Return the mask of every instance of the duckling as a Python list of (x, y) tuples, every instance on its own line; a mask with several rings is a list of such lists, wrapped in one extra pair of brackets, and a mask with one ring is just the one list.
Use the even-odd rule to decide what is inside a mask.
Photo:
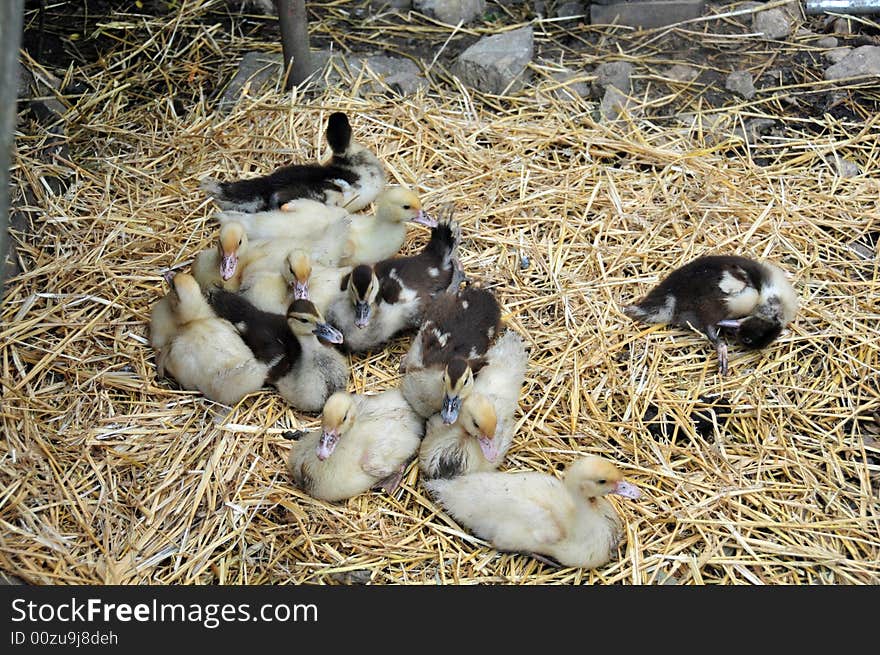
[(348, 359), (331, 346), (321, 344), (340, 344), (344, 338), (340, 332), (326, 323), (321, 314), (309, 300), (299, 299), (293, 301), (284, 315), (259, 310), (243, 296), (219, 288), (208, 293), (208, 300), (215, 312), (233, 324), (257, 359), (268, 366), (266, 381), (277, 389), (280, 395), (294, 408), (310, 412), (319, 411), (328, 397), (337, 390), (346, 388), (349, 376)]
[[(430, 417), (426, 427), (426, 435), (419, 452), (420, 468), (427, 478), (452, 477), (477, 471), (494, 469), (500, 464), (512, 443), (515, 427), (514, 415), (518, 406), (519, 398), (527, 367), (527, 354), (523, 341), (515, 331), (507, 330), (488, 351), (485, 365), (470, 383), (460, 388), (458, 398), (451, 400), (449, 390), (444, 396), (443, 410), (454, 407), (454, 415), (450, 421), (449, 412), (442, 411)], [(448, 377), (444, 376), (444, 384), (449, 385)]]
[(324, 405), (321, 429), (310, 431), (292, 447), (288, 457), (288, 467), (296, 485), (313, 497), (328, 501), (338, 501), (359, 495), (381, 484), (389, 494), (397, 488), (407, 465), (416, 453), (423, 434), (424, 422), (410, 407), (398, 389), (391, 389), (376, 395), (366, 395), (338, 392), (329, 397)]
[(329, 206), (314, 200), (303, 198), (288, 203), (289, 209), (260, 211), (255, 213), (229, 210), (218, 212), (215, 216), (220, 224), (241, 223), (249, 238), (257, 240), (276, 239), (290, 239), (300, 243), (320, 238), (325, 232), (332, 230), (337, 234), (341, 230), (345, 231), (349, 229), (347, 224), (352, 216), (347, 209), (335, 206)]
[(443, 406), (444, 392), (449, 388), (448, 398), (453, 399), (460, 395), (461, 388), (473, 382), (473, 376), (485, 363), (487, 350), (503, 329), (499, 304), (492, 291), (469, 284), (459, 290), (438, 294), (428, 308), (423, 323), (401, 363), (400, 370), (404, 375), (401, 385), (403, 394), (418, 413), (427, 418), (440, 411)]
[[(155, 303), (151, 312), (149, 333), (150, 343), (157, 355), (157, 363), (162, 360), (162, 351), (177, 331), (177, 324), (172, 305), (173, 278), (175, 274), (169, 270), (162, 276), (170, 291)], [(164, 377), (164, 372), (160, 367), (159, 372), (160, 377)]]
[(242, 225), (233, 221), (221, 226), (215, 243), (216, 247), (201, 251), (196, 255), (191, 268), (191, 273), (203, 289), (209, 289), (218, 286), (232, 290), (237, 290), (240, 284), (243, 268), (243, 264), (247, 257), (249, 245), (248, 238)]
[(798, 310), (798, 299), (784, 272), (775, 265), (737, 256), (702, 256), (673, 271), (640, 301), (623, 307), (623, 312), (630, 318), (648, 323), (665, 323), (685, 327), (690, 325), (704, 333), (717, 350), (720, 375), (726, 375), (728, 370), (728, 351), (720, 330), (729, 329), (742, 345), (751, 349), (763, 348), (779, 336), (783, 328), (793, 320)]
[[(248, 394), (261, 389), (267, 377), (269, 367), (256, 359), (231, 323), (217, 316), (212, 310), (194, 277), (186, 273), (179, 273), (172, 279), (172, 289), (168, 296), (167, 307), (173, 317), (175, 329), (173, 334), (164, 333), (165, 341), (160, 350), (158, 366), (160, 375), (170, 374), (183, 388), (200, 391), (208, 398), (226, 404), (235, 404)], [(152, 317), (152, 325), (164, 324), (167, 317)], [(162, 342), (162, 336), (157, 336), (153, 343)]]
[(333, 154), (329, 162), (322, 164), (313, 163), (284, 166), (265, 176), (232, 182), (219, 182), (212, 178), (205, 178), (200, 186), (221, 208), (249, 212), (277, 209), (296, 198), (308, 198), (328, 205), (343, 206), (353, 213), (369, 205), (384, 187), (386, 178), (383, 166), (375, 154), (352, 139), (352, 130), (345, 112), (334, 112), (328, 119), (326, 137)]
[(567, 468), (563, 480), (541, 472), (506, 473), (502, 472), (479, 472), (450, 479), (438, 479), (426, 482), (425, 486), (452, 516), (475, 535), (490, 542), (498, 550), (550, 556), (564, 566), (592, 569), (606, 564), (623, 536), (623, 528), (620, 517), (605, 496), (614, 493), (634, 500), (642, 494), (636, 486), (623, 480), (623, 475), (612, 462), (598, 457), (586, 457), (576, 461)]
[(460, 227), (453, 221), (444, 221), (432, 230), (430, 240), (418, 255), (386, 259), (371, 266), (364, 264), (356, 266), (342, 280), (339, 291), (328, 307), (327, 314), (328, 320), (343, 332), (348, 349), (355, 352), (368, 350), (382, 344), (400, 332), (417, 326), (433, 296), (459, 282), (462, 273), (455, 256), (460, 238)]

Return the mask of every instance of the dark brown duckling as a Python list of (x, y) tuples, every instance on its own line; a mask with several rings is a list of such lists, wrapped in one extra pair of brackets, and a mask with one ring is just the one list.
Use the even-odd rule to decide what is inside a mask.
[(798, 299), (784, 272), (775, 265), (737, 256), (713, 256), (700, 257), (673, 271), (640, 301), (623, 308), (624, 313), (631, 318), (647, 323), (663, 323), (685, 327), (689, 325), (705, 334), (718, 352), (720, 375), (726, 375), (728, 368), (727, 346), (723, 337), (723, 331), (728, 331), (744, 346), (751, 349), (763, 348), (777, 338), (784, 327), (793, 320), (798, 310)]

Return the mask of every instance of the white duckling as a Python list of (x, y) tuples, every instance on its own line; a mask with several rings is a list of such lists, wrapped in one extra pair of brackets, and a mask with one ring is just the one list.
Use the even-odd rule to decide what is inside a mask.
[(454, 221), (441, 221), (432, 231), (431, 238), (421, 252), (416, 255), (386, 259), (371, 266), (364, 264), (355, 266), (349, 275), (343, 278), (340, 290), (328, 306), (327, 315), (329, 321), (343, 332), (347, 349), (357, 352), (377, 347), (399, 333), (417, 326), (433, 297), (453, 285), (458, 286), (461, 273), (456, 256), (461, 231)]
[(457, 420), (449, 421), (449, 412), (435, 414), (427, 421), (425, 437), (419, 451), (420, 468), (427, 478), (454, 476), (497, 468), (510, 448), (515, 430), (515, 415), (527, 366), (527, 353), (522, 339), (512, 330), (507, 330), (487, 353), (485, 365), (470, 383), (459, 389), (461, 401), (450, 401), (448, 392), (444, 408), (454, 405)]
[(298, 243), (318, 240), (326, 232), (341, 235), (347, 232), (352, 215), (347, 209), (335, 206), (329, 206), (315, 200), (304, 198), (288, 203), (285, 209), (262, 211), (254, 213), (234, 211), (225, 211), (215, 214), (219, 224), (240, 223), (251, 240), (281, 239), (289, 239)]
[(722, 336), (722, 330), (731, 330), (738, 341), (747, 348), (756, 349), (765, 347), (779, 336), (783, 328), (793, 320), (798, 310), (798, 299), (784, 272), (775, 265), (736, 256), (702, 256), (673, 271), (640, 301), (623, 308), (624, 313), (631, 318), (648, 323), (664, 323), (685, 327), (689, 325), (704, 333), (717, 350), (720, 375), (726, 375), (728, 368), (727, 346)]
[(335, 111), (328, 119), (326, 137), (333, 154), (329, 162), (322, 164), (313, 163), (284, 166), (265, 176), (232, 182), (219, 182), (210, 177), (202, 181), (201, 187), (223, 209), (251, 212), (277, 209), (296, 198), (308, 198), (327, 205), (342, 206), (354, 213), (369, 205), (386, 185), (384, 167), (373, 152), (352, 139), (352, 130), (346, 114)]
[(612, 462), (598, 457), (586, 457), (572, 463), (565, 472), (564, 480), (539, 472), (510, 473), (500, 472), (480, 472), (449, 479), (439, 479), (426, 482), (425, 486), (452, 517), (479, 538), (487, 540), (498, 550), (550, 556), (564, 566), (590, 569), (606, 564), (623, 536), (622, 523), (615, 509), (604, 496), (614, 494), (634, 499), (640, 496), (638, 488), (623, 480), (623, 475)]
[(292, 447), (288, 457), (288, 467), (296, 485), (311, 496), (328, 501), (337, 501), (353, 497), (381, 484), (389, 494), (397, 488), (407, 465), (416, 453), (423, 433), (423, 420), (415, 414), (397, 389), (391, 389), (376, 395), (364, 395), (339, 392), (330, 396), (324, 406), (321, 428), (307, 433)]
[(401, 362), (400, 369), (404, 374), (401, 386), (403, 394), (418, 413), (427, 418), (440, 411), (443, 405), (444, 395), (452, 400), (460, 396), (462, 388), (473, 382), (473, 376), (485, 363), (485, 355), (503, 328), (499, 303), (491, 291), (469, 284), (459, 290), (438, 294), (429, 306), (422, 324), (409, 350)]
[[(186, 273), (179, 273), (172, 279), (172, 289), (168, 296), (167, 306), (160, 310), (163, 314), (170, 308), (175, 328), (173, 334), (165, 333), (155, 339), (154, 343), (164, 342), (158, 354), (159, 375), (170, 374), (184, 389), (199, 390), (210, 399), (226, 404), (235, 404), (248, 394), (261, 389), (267, 377), (269, 367), (256, 359), (231, 323), (216, 316), (204, 296), (195, 278)], [(167, 314), (157, 320), (154, 316), (150, 324), (167, 326)]]
[(291, 303), (285, 315), (262, 311), (241, 295), (215, 288), (208, 295), (208, 301), (216, 313), (232, 323), (256, 358), (268, 366), (266, 379), (292, 407), (309, 412), (319, 411), (329, 396), (347, 385), (349, 374), (348, 359), (331, 345), (342, 343), (342, 334), (326, 322), (321, 314), (309, 300), (297, 299)]

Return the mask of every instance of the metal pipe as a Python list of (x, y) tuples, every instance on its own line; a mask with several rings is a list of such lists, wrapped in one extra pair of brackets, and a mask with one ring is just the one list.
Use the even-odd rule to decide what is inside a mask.
[(848, 14), (872, 14), (876, 13), (880, 14), (880, 0), (806, 0), (805, 5), (805, 14), (833, 13)]

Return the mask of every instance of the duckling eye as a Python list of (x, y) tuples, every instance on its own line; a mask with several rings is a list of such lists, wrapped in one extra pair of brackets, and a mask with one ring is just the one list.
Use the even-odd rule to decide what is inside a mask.
[(607, 483), (607, 479), (601, 479), (597, 481), (598, 483), (603, 485)]
[(243, 239), (240, 239), (238, 243), (239, 246), (243, 245), (242, 244)]
[(402, 208), (405, 210), (409, 210), (411, 209), (411, 205), (407, 204), (405, 206), (404, 204)]

